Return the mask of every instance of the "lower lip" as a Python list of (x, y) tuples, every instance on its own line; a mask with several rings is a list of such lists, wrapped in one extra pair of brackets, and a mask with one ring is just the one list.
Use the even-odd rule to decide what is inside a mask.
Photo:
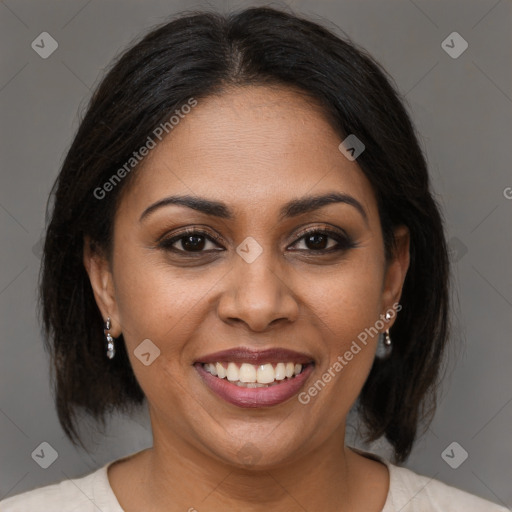
[(302, 386), (313, 370), (313, 364), (308, 364), (299, 375), (292, 378), (283, 380), (278, 384), (263, 388), (246, 388), (238, 386), (225, 379), (221, 379), (207, 372), (200, 363), (196, 363), (194, 366), (202, 378), (204, 383), (215, 393), (224, 400), (239, 407), (248, 408), (254, 408), (272, 406), (280, 404), (297, 394)]

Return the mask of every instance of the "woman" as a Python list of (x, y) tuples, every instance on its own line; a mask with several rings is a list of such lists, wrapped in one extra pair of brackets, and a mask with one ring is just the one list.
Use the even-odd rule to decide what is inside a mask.
[[(395, 465), (407, 459), (420, 426), (433, 415), (440, 364), (448, 335), (448, 258), (441, 217), (431, 193), (425, 160), (406, 112), (383, 70), (359, 49), (312, 22), (270, 8), (253, 8), (227, 17), (206, 13), (185, 15), (153, 31), (120, 58), (96, 91), (58, 177), (45, 245), (41, 285), (43, 319), (53, 363), (57, 409), (62, 426), (72, 442), (81, 443), (75, 414), (81, 408), (100, 421), (113, 409), (125, 410), (147, 401), (154, 440), (152, 447), (115, 461), (82, 478), (26, 492), (0, 503), (2, 512), (65, 510), (142, 511), (299, 510), (335, 512), (499, 511), (505, 508)], [(368, 441), (385, 436), (394, 449), (394, 463), (344, 445), (347, 415), (355, 403), (364, 422)]]

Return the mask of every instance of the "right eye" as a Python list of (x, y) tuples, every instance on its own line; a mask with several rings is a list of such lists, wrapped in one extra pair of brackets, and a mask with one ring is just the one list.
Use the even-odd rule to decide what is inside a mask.
[[(219, 246), (215, 239), (219, 239), (214, 235), (202, 231), (189, 229), (170, 237), (164, 239), (159, 242), (159, 247), (168, 250), (179, 253), (196, 253), (209, 252), (213, 249), (204, 250), (208, 243), (209, 243)], [(176, 244), (179, 247), (175, 247)], [(213, 250), (219, 250), (214, 248)]]

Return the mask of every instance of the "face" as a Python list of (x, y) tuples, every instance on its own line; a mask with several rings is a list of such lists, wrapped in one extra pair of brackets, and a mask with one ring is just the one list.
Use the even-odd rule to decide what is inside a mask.
[[(155, 444), (169, 440), (202, 455), (231, 464), (241, 464), (246, 456), (269, 466), (298, 459), (330, 440), (342, 443), (345, 420), (372, 367), (378, 336), (363, 336), (365, 330), (376, 326), (381, 332), (392, 325), (394, 318), (383, 324), (382, 317), (398, 301), (408, 264), (407, 230), (397, 229), (397, 249), (392, 261), (386, 261), (375, 194), (356, 161), (349, 161), (338, 149), (341, 140), (314, 105), (292, 89), (251, 86), (201, 100), (151, 152), (123, 193), (115, 218), (112, 266), (102, 257), (86, 251), (84, 259), (101, 313), (112, 318), (112, 336), (123, 334), (135, 375), (148, 399)], [(195, 208), (167, 200), (173, 196), (187, 196), (195, 201)], [(336, 200), (313, 202), (311, 198), (329, 195)], [(220, 378), (217, 362), (227, 371), (227, 377)], [(256, 383), (237, 385), (235, 381), (252, 381)]]

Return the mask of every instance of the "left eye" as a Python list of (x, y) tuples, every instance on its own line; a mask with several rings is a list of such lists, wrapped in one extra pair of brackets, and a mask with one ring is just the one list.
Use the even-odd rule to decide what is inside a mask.
[[(294, 244), (297, 244), (302, 241), (305, 245), (307, 249), (298, 249), (302, 251), (309, 251), (320, 255), (324, 253), (329, 253), (348, 250), (357, 247), (356, 242), (347, 235), (345, 234), (329, 230), (316, 230), (304, 231)], [(336, 243), (329, 245), (328, 241), (330, 239)]]
[(334, 244), (329, 245), (328, 240), (339, 242), (340, 235), (335, 236), (337, 237), (331, 236), (326, 232), (318, 231), (311, 231), (301, 236), (294, 244), (294, 245), (302, 241), (305, 246), (305, 250), (322, 251), (331, 249), (339, 244), (334, 243)]

